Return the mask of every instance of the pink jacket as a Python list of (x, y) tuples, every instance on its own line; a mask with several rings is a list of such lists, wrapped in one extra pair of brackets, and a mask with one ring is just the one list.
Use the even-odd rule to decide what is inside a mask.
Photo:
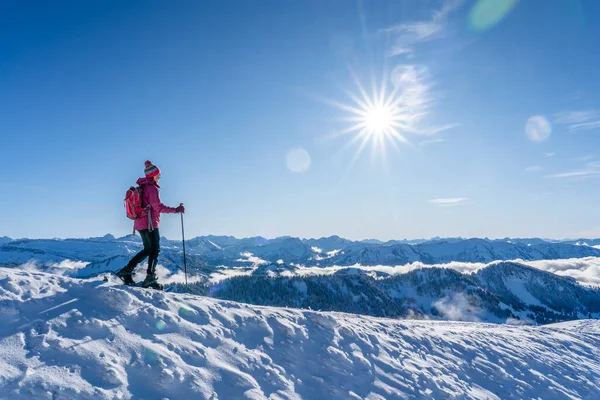
[(148, 214), (134, 221), (134, 230), (151, 229), (155, 229), (159, 228), (160, 222), (160, 213), (176, 213), (176, 209), (165, 205), (160, 201), (159, 190), (160, 186), (155, 182), (153, 178), (144, 178), (146, 177), (137, 179), (137, 184), (141, 187), (142, 193), (142, 206), (150, 206), (148, 212), (150, 216), (151, 226), (149, 222)]

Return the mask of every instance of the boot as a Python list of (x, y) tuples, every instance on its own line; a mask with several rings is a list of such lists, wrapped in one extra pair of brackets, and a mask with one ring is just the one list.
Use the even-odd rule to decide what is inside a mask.
[(136, 284), (132, 277), (132, 275), (130, 271), (129, 270), (128, 266), (125, 266), (115, 274), (118, 277), (123, 281), (125, 285), (131, 286)]
[(160, 290), (164, 289), (163, 288), (163, 286), (157, 282), (157, 278), (155, 274), (148, 274), (142, 284), (143, 289), (144, 288), (150, 288)]

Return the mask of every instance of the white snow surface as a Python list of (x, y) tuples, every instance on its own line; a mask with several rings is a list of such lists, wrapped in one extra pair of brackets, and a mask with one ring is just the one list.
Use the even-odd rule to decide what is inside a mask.
[(253, 306), (184, 294), (169, 293), (122, 286), (96, 278), (84, 280), (34, 271), (0, 267), (0, 399), (378, 399), (596, 399), (600, 389), (600, 320), (584, 320), (539, 327), (450, 322), (392, 320), (338, 313), (328, 313)]

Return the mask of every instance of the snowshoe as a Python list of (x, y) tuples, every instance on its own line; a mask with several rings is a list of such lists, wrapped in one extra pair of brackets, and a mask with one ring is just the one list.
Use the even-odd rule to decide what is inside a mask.
[(154, 283), (147, 286), (141, 286), (144, 288), (149, 288), (157, 290), (161, 290), (161, 292), (164, 288), (163, 285), (157, 282)]
[(163, 290), (163, 285), (157, 282), (157, 280), (156, 275), (152, 274), (153, 275), (147, 275), (145, 280), (142, 282), (141, 287), (144, 288), (151, 288), (157, 290)]
[(130, 286), (135, 286), (136, 284), (132, 277), (132, 274), (130, 273), (123, 272), (123, 270), (118, 270), (120, 271), (114, 272), (114, 275), (121, 279), (125, 285)]

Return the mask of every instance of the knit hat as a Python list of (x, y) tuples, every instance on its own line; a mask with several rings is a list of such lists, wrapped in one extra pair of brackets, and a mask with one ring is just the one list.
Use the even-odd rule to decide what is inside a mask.
[(160, 174), (161, 173), (160, 169), (156, 166), (152, 164), (151, 160), (146, 160), (145, 163), (145, 169), (144, 171), (147, 178), (152, 178)]

